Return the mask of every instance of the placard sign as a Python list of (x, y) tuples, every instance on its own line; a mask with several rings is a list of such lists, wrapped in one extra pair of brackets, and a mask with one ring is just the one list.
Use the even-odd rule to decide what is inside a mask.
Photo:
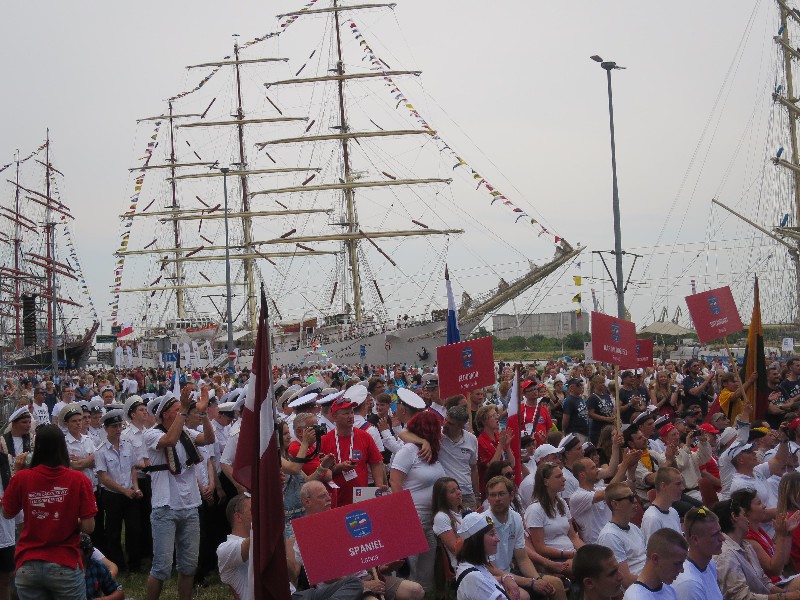
[(653, 366), (654, 352), (654, 339), (636, 339), (636, 367), (642, 369)]
[[(348, 575), (426, 551), (428, 545), (409, 491), (405, 490), (361, 502), (293, 520), (292, 524), (310, 585)], [(398, 524), (402, 524), (402, 535), (398, 534)]]
[(622, 366), (634, 364), (636, 356), (636, 331), (635, 324), (626, 320), (596, 312), (591, 313), (592, 356), (595, 361), (609, 363)]
[(729, 286), (719, 288), (688, 296), (685, 299), (700, 342), (706, 343), (729, 334), (737, 333), (743, 330), (743, 325)]
[(496, 379), (494, 363), (492, 337), (485, 337), (437, 347), (437, 358), (439, 381), (439, 392), (440, 398), (446, 398), (495, 384)]

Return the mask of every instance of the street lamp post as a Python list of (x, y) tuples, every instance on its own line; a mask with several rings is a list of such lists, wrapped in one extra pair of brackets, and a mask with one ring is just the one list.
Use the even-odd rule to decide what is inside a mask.
[[(229, 241), (228, 204), (227, 174), (230, 170), (227, 166), (219, 169), (223, 174), (224, 208), (225, 242), (226, 272), (226, 300), (227, 322), (227, 342), (229, 355), (234, 350), (233, 341), (232, 295), (231, 288), (230, 246)], [(229, 359), (229, 367), (235, 368), (234, 361)]]
[(626, 68), (618, 66), (615, 62), (605, 61), (600, 57), (596, 55), (589, 58), (599, 63), (606, 72), (607, 78), (608, 100), (610, 124), (610, 134), (612, 169), (613, 200), (612, 205), (614, 225), (615, 249), (616, 282), (615, 286), (617, 298), (617, 312), (619, 318), (625, 319), (626, 313), (624, 299), (624, 291), (623, 258), (621, 236), (621, 222), (618, 187), (615, 139), (611, 70)]

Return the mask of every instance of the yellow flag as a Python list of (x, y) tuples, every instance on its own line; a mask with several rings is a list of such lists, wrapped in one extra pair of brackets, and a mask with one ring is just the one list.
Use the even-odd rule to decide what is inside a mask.
[(572, 298), (572, 302), (575, 302), (580, 303), (581, 301), (581, 294), (579, 293)]
[(581, 280), (582, 280), (581, 276), (573, 276), (573, 279), (576, 286), (580, 286), (582, 285)]

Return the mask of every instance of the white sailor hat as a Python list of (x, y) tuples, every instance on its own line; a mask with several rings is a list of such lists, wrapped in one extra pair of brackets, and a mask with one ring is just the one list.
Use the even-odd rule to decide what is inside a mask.
[(21, 406), (12, 412), (8, 419), (9, 423), (11, 423), (17, 420), (25, 418), (31, 418), (32, 416), (28, 407), (26, 406)]
[[(99, 412), (101, 413), (104, 411), (105, 405), (102, 398), (95, 398), (89, 401), (88, 406), (90, 413), (95, 413)], [(138, 398), (138, 396), (131, 396), (131, 398)]]
[(654, 422), (654, 426), (656, 430), (660, 429), (660, 427), (661, 427), (670, 421), (670, 419), (669, 415), (665, 414), (658, 417)]
[(463, 518), (458, 528), (458, 534), (462, 539), (466, 539), (488, 527), (494, 524), (490, 515), (486, 513), (471, 512), (464, 517)]
[(423, 399), (415, 393), (405, 388), (399, 388), (397, 391), (399, 401), (408, 406), (414, 409), (419, 410), (425, 409), (426, 405)]
[(150, 415), (155, 415), (155, 411), (161, 401), (161, 397), (154, 397), (148, 401), (147, 405), (147, 409)]
[(316, 381), (301, 389), (299, 393), (300, 396), (304, 396), (309, 394), (313, 392), (317, 394), (321, 391), (325, 383), (321, 381)]
[(101, 423), (104, 427), (115, 424), (123, 422), (124, 410), (111, 410), (104, 415), (101, 419)]
[(63, 426), (70, 417), (77, 415), (83, 416), (83, 407), (78, 403), (72, 402), (74, 403), (69, 403), (63, 406), (59, 412), (58, 421)]
[(146, 402), (158, 396), (157, 395), (156, 393), (149, 392), (151, 393), (145, 393), (140, 395), (142, 401)]
[(80, 400), (82, 401), (77, 402), (81, 407), (84, 412), (90, 412), (90, 409), (89, 402), (85, 400)]
[(106, 405), (106, 409), (109, 410), (123, 410), (124, 408), (124, 403), (118, 402), (113, 402)]
[(336, 393), (339, 391), (337, 388), (331, 387), (321, 389), (320, 394), (323, 396), (331, 395)]
[(236, 402), (226, 402), (218, 404), (218, 409), (219, 413), (233, 413), (236, 406)]
[(101, 402), (103, 402), (103, 400), (101, 396), (99, 395), (94, 395), (96, 396), (92, 396), (89, 401), (91, 402), (97, 400), (98, 400)]
[(338, 392), (334, 390), (334, 392), (326, 394), (326, 395), (318, 399), (316, 402), (317, 405), (321, 406), (330, 404), (343, 395), (344, 395), (345, 391), (343, 390)]
[(576, 436), (574, 434), (570, 433), (563, 438), (560, 442), (558, 446), (559, 449), (563, 449), (565, 452), (570, 450), (576, 446), (574, 445), (580, 445), (580, 439)]
[(295, 409), (302, 406), (311, 405), (315, 404), (316, 399), (318, 395), (315, 391), (298, 397), (289, 403), (289, 407)]
[(422, 380), (423, 388), (428, 388), (430, 389), (438, 387), (438, 378), (439, 380), (438, 374), (432, 373), (428, 373), (422, 376)]
[(163, 412), (173, 405), (175, 403), (179, 401), (172, 392), (168, 391), (165, 395), (160, 398), (159, 402), (154, 411), (154, 415), (156, 418), (160, 418)]
[(359, 406), (364, 403), (368, 394), (367, 387), (357, 384), (350, 387), (344, 394), (344, 398), (349, 400)]
[(104, 392), (109, 390), (113, 392), (116, 392), (115, 388), (112, 386), (108, 385), (103, 387), (99, 390), (99, 395), (103, 396), (102, 395)]
[(237, 411), (241, 412), (243, 406), (246, 400), (246, 393), (241, 393), (235, 403), (234, 404), (234, 410)]
[(754, 444), (750, 443), (740, 443), (732, 446), (729, 450), (730, 459), (732, 460), (742, 453), (748, 451), (754, 451)]
[(293, 385), (288, 388), (287, 390), (282, 393), (278, 400), (279, 404), (282, 406), (287, 402), (291, 401), (297, 397), (301, 386)]
[(131, 413), (135, 411), (140, 405), (145, 405), (144, 398), (137, 395), (130, 395), (126, 401), (123, 409), (125, 418), (130, 419)]
[(639, 425), (643, 423), (649, 419), (654, 418), (654, 413), (657, 408), (653, 406), (649, 406), (644, 410), (633, 420), (632, 424)]
[(369, 384), (369, 380), (368, 379), (364, 379), (360, 381), (356, 385), (364, 386), (362, 387), (367, 388)]

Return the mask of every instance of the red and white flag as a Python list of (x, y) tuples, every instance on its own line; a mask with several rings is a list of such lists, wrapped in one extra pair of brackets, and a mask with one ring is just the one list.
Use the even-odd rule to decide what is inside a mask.
[(252, 371), (248, 385), (237, 451), (233, 464), (234, 478), (252, 494), (252, 568), (253, 600), (290, 600), (289, 581), (283, 534), (285, 523), (278, 444), (274, 418), (276, 413), (274, 391), (271, 378), (266, 296), (262, 287), (261, 306)]
[(515, 483), (518, 487), (522, 480), (521, 461), (521, 436), (522, 426), (520, 422), (521, 415), (519, 409), (520, 402), (519, 399), (520, 395), (519, 376), (518, 368), (515, 366), (515, 370), (510, 399), (507, 411), (507, 429), (513, 433), (513, 437), (510, 445), (514, 458)]

